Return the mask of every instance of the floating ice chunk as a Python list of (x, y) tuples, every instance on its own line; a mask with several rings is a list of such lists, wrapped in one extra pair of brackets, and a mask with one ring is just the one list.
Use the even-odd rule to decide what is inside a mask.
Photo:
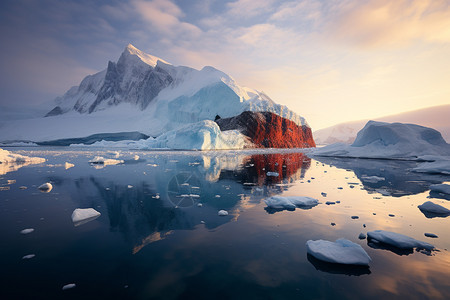
[(28, 188), (25, 186), (20, 186), (19, 189), (24, 190)]
[(426, 215), (424, 216), (426, 216), (430, 218), (440, 216), (449, 216), (450, 214), (450, 210), (440, 205), (434, 203), (430, 201), (427, 201), (417, 207)]
[(418, 166), (415, 168), (411, 170), (414, 172), (424, 173), (437, 174), (450, 174), (450, 161), (447, 156), (446, 158), (442, 158), (442, 160), (431, 162), (422, 163)]
[(298, 196), (291, 196), (287, 197), (277, 196), (273, 196), (264, 200), (267, 205), (269, 208), (278, 209), (294, 209), (297, 207), (307, 207), (309, 208), (317, 205), (318, 204), (318, 200), (310, 197)]
[(372, 183), (376, 183), (380, 181), (384, 181), (385, 179), (384, 177), (372, 176), (361, 176), (361, 180), (362, 179), (367, 182)]
[(198, 207), (202, 207), (204, 205), (202, 203), (198, 203), (197, 205)]
[(351, 219), (359, 219), (359, 216), (351, 216)]
[(67, 284), (62, 287), (62, 290), (66, 290), (71, 289), (76, 287), (76, 284), (74, 283), (70, 283), (72, 284)]
[(322, 240), (315, 240), (317, 241), (309, 240), (306, 243), (307, 249), (307, 253), (320, 260), (331, 263), (345, 264), (352, 265), (363, 265), (367, 266), (371, 260), (370, 256), (366, 252), (361, 246), (346, 239), (339, 239), (333, 242)]
[(439, 237), (435, 234), (431, 233), (425, 233), (423, 234), (427, 237), (433, 238), (437, 238)]
[(337, 203), (333, 201), (332, 201), (328, 201), (324, 204), (329, 205), (333, 205)]
[(124, 163), (124, 161), (122, 160), (111, 159), (107, 159), (103, 157), (99, 156), (96, 156), (91, 160), (88, 162), (92, 164), (111, 165), (114, 165)]
[(35, 230), (32, 228), (27, 228), (29, 229), (24, 229), (21, 231), (19, 232), (22, 234), (28, 234), (33, 232)]
[(430, 186), (430, 191), (438, 193), (450, 194), (450, 185), (446, 184), (435, 184)]
[(373, 240), (396, 247), (396, 248), (405, 249), (419, 248), (429, 250), (433, 250), (434, 246), (428, 243), (420, 241), (405, 235), (388, 231), (378, 230), (373, 231), (367, 232), (368, 239)]
[(45, 183), (39, 186), (38, 189), (42, 191), (43, 192), (49, 192), (51, 191), (53, 187), (52, 184), (47, 182), (48, 183)]
[(360, 233), (358, 237), (358, 238), (362, 240), (365, 239), (366, 239), (366, 234), (362, 233)]
[(141, 158), (137, 155), (134, 155), (134, 160), (138, 160)]
[(323, 197), (327, 197), (327, 193), (323, 192), (321, 192), (321, 194)]
[(218, 213), (219, 216), (227, 216), (228, 214), (229, 213), (225, 210), (220, 210)]
[(266, 176), (267, 174), (267, 176), (278, 177), (279, 175), (279, 173), (277, 172), (267, 172)]
[(35, 257), (35, 254), (28, 254), (30, 255), (26, 255), (22, 257), (23, 260), (27, 260)]
[(133, 188), (133, 186), (131, 185), (127, 185), (128, 190), (129, 189)]
[(71, 163), (65, 162), (64, 167), (66, 170), (75, 166), (75, 165)]
[(97, 218), (101, 215), (100, 212), (99, 212), (92, 208), (80, 209), (82, 208), (78, 208), (73, 211), (72, 216), (72, 220), (75, 226), (78, 226), (84, 224), (93, 220)]
[(108, 151), (107, 153), (110, 157), (114, 158), (118, 158), (120, 155), (121, 154), (117, 151)]

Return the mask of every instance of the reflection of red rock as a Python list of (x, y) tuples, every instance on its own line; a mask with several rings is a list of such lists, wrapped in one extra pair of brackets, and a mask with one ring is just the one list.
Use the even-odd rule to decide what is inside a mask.
[[(252, 181), (261, 185), (266, 183), (266, 180), (273, 183), (278, 183), (285, 179), (300, 179), (297, 177), (303, 178), (310, 165), (312, 160), (302, 153), (290, 153), (288, 154), (260, 154), (251, 156), (247, 164), (254, 164), (254, 170), (256, 171), (257, 181)], [(279, 174), (279, 176), (267, 176), (267, 172), (275, 172)], [(298, 177), (294, 176), (299, 173), (300, 173)]]
[(307, 148), (316, 146), (312, 134), (311, 128), (307, 126), (299, 126), (292, 121), (270, 112), (255, 112), (245, 111), (239, 115), (231, 118), (221, 119), (216, 120), (222, 131), (229, 130), (239, 130), (245, 135), (249, 137), (256, 147), (267, 148)]

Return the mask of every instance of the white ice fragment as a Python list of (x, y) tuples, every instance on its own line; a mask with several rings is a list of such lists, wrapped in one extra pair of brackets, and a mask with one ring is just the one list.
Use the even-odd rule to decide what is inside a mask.
[(215, 195), (215, 198), (220, 198), (222, 196), (220, 195)]
[(137, 155), (134, 155), (134, 160), (136, 160), (136, 161), (140, 159), (141, 158)]
[(66, 170), (70, 168), (74, 167), (74, 164), (66, 162), (65, 161), (64, 167)]
[(279, 175), (279, 173), (277, 172), (267, 172), (266, 176), (267, 174), (267, 176), (278, 177)]
[(428, 243), (420, 241), (405, 235), (393, 232), (386, 231), (380, 230), (377, 230), (368, 232), (367, 233), (368, 238), (390, 245), (394, 246), (398, 248), (403, 249), (422, 248), (428, 250), (433, 250), (434, 246)]
[(35, 257), (35, 254), (28, 254), (30, 255), (26, 255), (22, 257), (23, 260), (27, 260)]
[(346, 239), (339, 239), (333, 242), (322, 240), (308, 240), (306, 243), (308, 253), (317, 259), (327, 262), (331, 263), (335, 263), (351, 265), (363, 265), (368, 266), (371, 258), (361, 246)]
[(47, 182), (48, 183), (45, 183), (39, 186), (38, 189), (42, 191), (43, 192), (49, 192), (51, 191), (53, 187), (52, 184)]
[(294, 209), (297, 207), (312, 207), (318, 204), (318, 200), (310, 197), (298, 196), (290, 196), (286, 197), (278, 196), (273, 196), (264, 200), (267, 205), (269, 208), (280, 209)]
[(227, 216), (228, 214), (229, 213), (225, 210), (219, 210), (218, 215), (221, 216)]
[(75, 226), (78, 226), (86, 223), (95, 219), (101, 215), (101, 213), (92, 208), (80, 209), (82, 208), (78, 208), (73, 211), (72, 216), (72, 220)]
[(197, 205), (198, 207), (202, 207), (204, 205), (202, 203), (198, 203)]
[(133, 188), (133, 186), (131, 185), (127, 185), (128, 190), (129, 189)]
[(27, 228), (29, 229), (24, 229), (21, 231), (19, 232), (22, 234), (28, 234), (33, 232), (35, 230), (32, 228)]
[(70, 283), (72, 284), (67, 284), (62, 287), (62, 290), (66, 290), (71, 289), (76, 287), (76, 284), (74, 283)]
[(440, 205), (434, 203), (430, 201), (427, 201), (417, 207), (422, 211), (424, 211), (436, 214), (450, 214), (450, 210)]
[(122, 160), (111, 159), (107, 159), (103, 157), (99, 156), (95, 156), (92, 160), (89, 161), (89, 163), (94, 164), (109, 165), (114, 165), (124, 163), (124, 161)]

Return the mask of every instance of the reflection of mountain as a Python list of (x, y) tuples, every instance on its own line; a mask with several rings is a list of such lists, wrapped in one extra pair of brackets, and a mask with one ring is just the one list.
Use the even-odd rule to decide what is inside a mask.
[[(258, 204), (267, 196), (278, 194), (287, 188), (285, 185), (276, 185), (281, 182), (290, 182), (303, 177), (310, 164), (310, 159), (300, 153), (280, 154), (234, 155), (213, 154), (208, 155), (183, 155), (170, 153), (158, 155), (138, 163), (108, 166), (102, 171), (89, 167), (89, 174), (66, 180), (59, 178), (53, 178), (55, 182), (72, 185), (75, 190), (72, 194), (77, 199), (79, 207), (91, 207), (98, 208), (102, 214), (108, 216), (111, 231), (121, 232), (135, 254), (146, 245), (167, 238), (174, 230), (191, 230), (198, 226), (204, 226), (210, 230), (236, 219), (241, 211)], [(231, 215), (222, 218), (216, 213), (221, 209), (226, 209)], [(267, 175), (268, 171), (280, 173), (277, 177)]]
[[(406, 161), (365, 159), (339, 158), (315, 157), (318, 161), (343, 169), (351, 169), (363, 184), (365, 189), (372, 192), (377, 192), (395, 197), (418, 194), (429, 190), (429, 186), (433, 184), (441, 183), (447, 180), (445, 176), (420, 173), (416, 173), (409, 171), (413, 168), (417, 166), (417, 162)], [(372, 176), (380, 177), (380, 180), (372, 180)]]

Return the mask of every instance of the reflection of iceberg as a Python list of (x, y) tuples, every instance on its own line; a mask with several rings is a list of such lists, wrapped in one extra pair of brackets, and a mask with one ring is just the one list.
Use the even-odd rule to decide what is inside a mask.
[[(378, 192), (382, 191), (386, 194), (395, 197), (417, 194), (427, 191), (432, 184), (442, 183), (447, 177), (440, 175), (434, 175), (422, 173), (414, 173), (409, 171), (416, 166), (417, 162), (388, 160), (375, 160), (377, 159), (366, 160), (350, 158), (339, 158), (315, 157), (318, 161), (343, 169), (352, 170), (361, 181), (365, 189), (372, 192)], [(385, 180), (373, 180), (375, 176), (379, 179), (383, 178)]]
[[(72, 186), (74, 198), (79, 199), (78, 207), (99, 207), (100, 212), (109, 217), (100, 219), (109, 221), (111, 231), (120, 232), (135, 254), (146, 245), (169, 237), (173, 230), (192, 230), (199, 226), (204, 226), (208, 231), (227, 223), (236, 220), (241, 212), (260, 203), (266, 197), (282, 193), (289, 187), (284, 184), (304, 176), (311, 160), (302, 154), (289, 153), (285, 154), (262, 154), (248, 155), (231, 152), (209, 152), (200, 154), (193, 152), (162, 152), (145, 154), (145, 152), (139, 155), (143, 159), (133, 161), (133, 165), (129, 165), (127, 160), (120, 168), (109, 168), (107, 172), (96, 172), (90, 167), (81, 167), (70, 172), (65, 172), (60, 176), (67, 176), (67, 180), (55, 177), (50, 178), (56, 184), (67, 184)], [(266, 173), (271, 170), (280, 172), (279, 178), (267, 177)], [(229, 217), (218, 217), (218, 210), (225, 210), (229, 212)], [(134, 188), (127, 188), (130, 184)]]
[(351, 276), (358, 276), (371, 274), (370, 268), (368, 266), (354, 265), (346, 265), (326, 262), (319, 260), (315, 258), (311, 255), (307, 253), (307, 260), (314, 266), (316, 270), (332, 274), (341, 274)]

